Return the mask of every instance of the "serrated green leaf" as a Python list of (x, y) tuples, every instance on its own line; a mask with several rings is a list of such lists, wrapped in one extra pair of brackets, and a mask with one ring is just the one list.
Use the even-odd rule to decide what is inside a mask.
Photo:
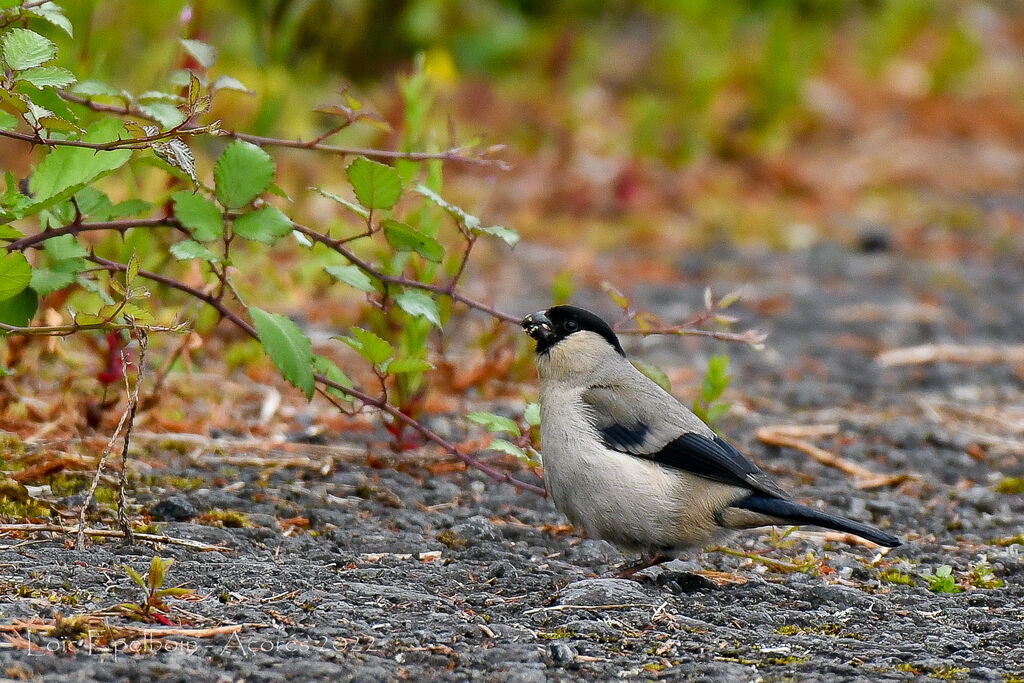
[(427, 372), (435, 367), (426, 360), (421, 358), (407, 357), (400, 357), (394, 358), (387, 362), (383, 369), (388, 373), (397, 374), (420, 372)]
[(109, 219), (122, 218), (132, 216), (137, 216), (146, 213), (152, 208), (152, 204), (144, 200), (138, 199), (129, 199), (120, 202), (112, 206), (109, 212)]
[(181, 111), (173, 104), (165, 102), (155, 101), (142, 103), (138, 105), (140, 111), (159, 123), (165, 129), (169, 129), (179, 125), (185, 120), (185, 114)]
[(176, 243), (170, 247), (170, 252), (179, 260), (186, 260), (197, 259), (212, 263), (220, 262), (220, 257), (203, 245), (196, 241), (190, 240), (180, 242)]
[(72, 93), (85, 97), (93, 97), (97, 96), (114, 97), (123, 97), (124, 93), (109, 85), (100, 81), (94, 80), (85, 80), (77, 83), (70, 89)]
[(233, 233), (244, 238), (262, 242), (266, 244), (272, 244), (282, 237), (290, 233), (292, 229), (292, 221), (278, 209), (271, 207), (266, 207), (261, 209), (244, 214), (235, 219), (233, 223)]
[(63, 9), (53, 2), (47, 1), (37, 6), (24, 8), (22, 11), (27, 14), (33, 16), (38, 17), (50, 23), (64, 31), (70, 38), (74, 37), (72, 24), (63, 13)]
[(151, 145), (154, 152), (158, 157), (186, 174), (192, 182), (194, 187), (199, 187), (199, 182), (196, 174), (194, 157), (188, 144), (177, 137), (165, 140), (152, 142)]
[(0, 225), (0, 239), (18, 239), (25, 236), (24, 233), (11, 227), (8, 225)]
[(18, 294), (28, 286), (32, 278), (33, 270), (23, 254), (15, 252), (0, 257), (0, 301), (6, 300)]
[(68, 70), (61, 67), (47, 66), (49, 67), (36, 67), (19, 72), (16, 76), (16, 80), (28, 82), (37, 87), (53, 87), (62, 88), (72, 84), (77, 80), (74, 74)]
[(57, 54), (57, 47), (52, 41), (33, 31), (23, 28), (13, 28), (6, 32), (0, 39), (0, 49), (9, 68), (18, 71), (39, 66), (55, 58)]
[(487, 234), (500, 238), (512, 248), (520, 241), (519, 233), (507, 227), (497, 225), (487, 226), (482, 226), (479, 218), (470, 214), (461, 208), (450, 203), (434, 191), (422, 184), (418, 184), (414, 188), (416, 192), (425, 197), (443, 209), (469, 230), (474, 232)]
[(423, 317), (439, 328), (442, 328), (437, 302), (423, 290), (408, 288), (395, 297), (395, 302), (401, 310), (415, 317)]
[(204, 196), (184, 190), (173, 194), (172, 198), (175, 217), (188, 229), (195, 240), (203, 242), (221, 238), (224, 232), (224, 224), (221, 212), (215, 204)]
[(60, 261), (70, 259), (78, 259), (83, 258), (88, 255), (88, 251), (78, 242), (74, 236), (68, 234), (50, 238), (44, 242), (44, 248), (49, 257), (54, 261)]
[(489, 431), (495, 433), (507, 432), (512, 434), (517, 437), (521, 435), (520, 429), (517, 423), (509, 418), (484, 411), (474, 411), (465, 416), (468, 421), (484, 426)]
[[(131, 156), (131, 150), (96, 151), (86, 148), (62, 146), (51, 150), (36, 168), (29, 180), (29, 189), (36, 201), (20, 211), (21, 215), (37, 212), (71, 196), (100, 178), (121, 167)], [(116, 119), (103, 119), (94, 124), (83, 137), (83, 141), (101, 143), (117, 139), (124, 126)]]
[(311, 399), (315, 388), (315, 379), (312, 365), (313, 355), (311, 343), (295, 323), (283, 315), (269, 313), (251, 305), (248, 309), (261, 344), (285, 379), (305, 393), (307, 399)]
[(221, 204), (230, 209), (243, 208), (260, 194), (268, 189), (274, 178), (275, 166), (273, 159), (262, 149), (248, 142), (237, 140), (225, 148), (215, 164), (214, 171), (217, 197)]
[(518, 232), (510, 228), (498, 225), (492, 225), (475, 229), (476, 231), (497, 237), (506, 243), (508, 246), (513, 247), (520, 241), (520, 236)]
[[(314, 370), (318, 373), (324, 375), (329, 379), (343, 386), (348, 387), (354, 386), (352, 382), (337, 366), (331, 359), (320, 355), (315, 355), (313, 363)], [(344, 401), (351, 402), (352, 398), (347, 394), (333, 387), (327, 386), (324, 390), (336, 398)]]
[(365, 220), (369, 217), (369, 212), (364, 208), (343, 198), (336, 194), (323, 189), (319, 187), (310, 188), (323, 196), (336, 202), (358, 215)]
[[(27, 326), (37, 311), (38, 305), (38, 294), (33, 290), (27, 287), (13, 296), (0, 300), (0, 322), (10, 325), (21, 327)], [(0, 283), (4, 282), (0, 276)]]
[(186, 39), (180, 39), (179, 41), (185, 50), (202, 66), (207, 69), (215, 64), (217, 57), (217, 53), (216, 48), (201, 41)]
[(532, 459), (520, 447), (504, 439), (493, 439), (487, 448), (493, 450), (515, 456), (521, 460), (528, 461)]
[(38, 88), (25, 82), (15, 83), (15, 90), (28, 96), (35, 105), (45, 108), (56, 116), (71, 122), (77, 122), (79, 117), (58, 94), (55, 88)]
[(0, 110), (0, 130), (13, 130), (18, 126), (19, 119), (15, 117), (6, 111)]
[(524, 418), (527, 423), (532, 426), (539, 426), (541, 419), (541, 415), (540, 404), (536, 402), (528, 402), (525, 407), (524, 414)]
[(128, 262), (125, 273), (125, 282), (127, 290), (131, 290), (134, 282), (138, 275), (140, 265), (137, 252), (134, 248)]
[(40, 296), (44, 296), (68, 286), (76, 280), (76, 273), (49, 269), (35, 268), (32, 272), (30, 285)]
[(373, 365), (381, 365), (393, 355), (392, 345), (372, 332), (358, 327), (351, 328), (352, 336), (337, 337), (348, 345)]
[(360, 157), (350, 164), (346, 170), (347, 176), (360, 203), (368, 209), (389, 209), (397, 203), (401, 195), (402, 185), (398, 172), (392, 167)]
[(667, 392), (670, 392), (670, 383), (667, 375), (658, 366), (639, 360), (631, 360), (631, 362), (639, 371), (657, 384)]
[(437, 240), (423, 233), (417, 231), (412, 227), (394, 220), (389, 219), (384, 221), (382, 225), (386, 239), (396, 251), (413, 251), (429, 261), (440, 263), (444, 256), (444, 248)]
[(364, 292), (371, 292), (378, 291), (374, 281), (362, 270), (354, 265), (335, 265), (325, 267), (325, 271), (336, 279), (357, 289)]

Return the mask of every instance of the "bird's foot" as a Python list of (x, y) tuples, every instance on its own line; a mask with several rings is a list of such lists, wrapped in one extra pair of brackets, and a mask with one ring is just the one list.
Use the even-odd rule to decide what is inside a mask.
[(624, 565), (622, 569), (616, 574), (616, 578), (640, 580), (634, 578), (635, 574), (650, 567), (669, 561), (671, 557), (662, 554), (658, 554), (648, 559), (642, 559), (636, 563)]

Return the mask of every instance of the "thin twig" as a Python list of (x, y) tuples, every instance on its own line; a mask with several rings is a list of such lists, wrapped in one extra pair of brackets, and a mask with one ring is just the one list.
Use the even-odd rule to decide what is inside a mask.
[(930, 344), (892, 349), (878, 355), (875, 360), (884, 367), (921, 364), (936, 362), (946, 362), (964, 364), (1018, 363), (1024, 363), (1024, 345), (1008, 345), (1002, 346), (984, 345)]
[[(792, 448), (801, 451), (823, 465), (834, 468), (854, 477), (858, 488), (865, 489), (896, 485), (908, 479), (909, 475), (904, 474), (890, 475), (876, 473), (855, 463), (849, 461), (816, 446), (798, 436), (807, 433), (808, 427), (777, 425), (757, 429), (755, 435), (758, 440), (769, 445)], [(825, 429), (832, 430), (830, 426)]]
[[(135, 383), (130, 395), (128, 409), (130, 413), (127, 424), (124, 437), (121, 458), (121, 470), (118, 485), (117, 516), (118, 523), (125, 535), (126, 543), (134, 544), (133, 534), (126, 510), (126, 498), (129, 446), (139, 401), (139, 390), (144, 378), (146, 352), (148, 344), (148, 337), (145, 331), (134, 327), (134, 321), (129, 317), (129, 323), (133, 325), (133, 333), (139, 346), (139, 356)], [(123, 367), (127, 367), (129, 360), (125, 357), (123, 361)], [(127, 372), (124, 372), (125, 380), (127, 386)], [(122, 355), (126, 356), (126, 350), (122, 350)]]
[[(134, 537), (136, 541), (151, 543), (162, 543), (186, 547), (201, 551), (231, 552), (231, 549), (225, 546), (211, 545), (196, 541), (157, 534), (135, 532)], [(64, 534), (74, 534), (73, 528), (52, 524), (27, 524), (0, 524), (0, 533), (31, 533), (48, 532)], [(79, 528), (78, 532), (91, 536), (115, 538), (125, 538), (124, 534), (120, 530), (88, 528), (83, 529)]]

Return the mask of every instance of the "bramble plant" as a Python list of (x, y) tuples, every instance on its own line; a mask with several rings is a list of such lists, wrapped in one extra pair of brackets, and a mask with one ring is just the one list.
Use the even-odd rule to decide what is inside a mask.
[[(388, 126), (346, 90), (337, 101), (317, 108), (326, 130), (309, 140), (269, 137), (226, 128), (209, 113), (225, 92), (250, 92), (235, 77), (210, 77), (217, 49), (198, 40), (184, 39), (166, 83), (140, 94), (97, 80), (82, 80), (59, 62), (60, 47), (43, 33), (73, 35), (75, 30), (57, 3), (0, 3), (0, 136), (33, 146), (36, 164), (25, 180), (6, 170), (0, 202), (0, 239), (8, 241), (0, 262), (0, 336), (63, 336), (94, 330), (110, 334), (111, 358), (128, 337), (138, 346), (147, 333), (185, 333), (211, 314), (257, 340), (283, 377), (311, 400), (317, 393), (344, 412), (377, 411), (400, 449), (430, 442), (494, 478), (543, 495), (543, 488), (519, 481), (460, 448), (419, 421), (428, 376), (443, 348), (437, 341), (459, 309), (475, 310), (498, 323), (518, 323), (519, 318), (467, 295), (461, 286), (478, 241), (491, 240), (498, 249), (512, 249), (520, 238), (513, 229), (487, 223), (444, 198), (444, 165), (461, 164), (502, 171), (507, 164), (490, 156), (498, 149), (454, 145), (441, 149), (434, 143), (432, 87), (421, 62), (397, 83), (404, 114), (398, 126), (398, 150), (343, 147), (330, 140), (352, 127), (374, 130)], [(287, 251), (364, 300), (358, 316), (336, 339), (360, 355), (366, 367), (338, 367), (331, 348), (315, 349), (303, 329), (289, 318), (245, 299), (245, 275), (280, 275), (273, 255)], [(277, 184), (280, 168), (270, 150), (280, 148), (347, 159), (344, 182), (288, 192)], [(736, 298), (713, 302), (708, 294), (704, 313), (681, 325), (666, 326), (649, 313), (630, 312), (636, 326), (622, 334), (698, 334), (760, 346), (763, 334), (727, 332), (730, 321), (719, 313)], [(472, 414), (468, 419), (501, 436), (488, 447), (535, 463), (530, 431), (539, 418), (534, 409), (520, 423)], [(313, 198), (332, 207), (320, 227), (298, 221), (299, 206)], [(209, 174), (204, 173), (207, 148), (219, 149)], [(48, 324), (32, 324), (43, 300)], [(718, 321), (718, 330), (699, 329), (708, 321)], [(358, 384), (350, 376), (376, 379)]]

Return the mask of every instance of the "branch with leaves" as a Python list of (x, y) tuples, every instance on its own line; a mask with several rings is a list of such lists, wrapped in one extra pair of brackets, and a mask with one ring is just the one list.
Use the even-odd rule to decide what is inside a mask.
[[(324, 132), (309, 140), (259, 136), (223, 128), (220, 121), (206, 121), (212, 101), (224, 90), (248, 91), (232, 77), (205, 78), (216, 51), (196, 40), (181, 40), (181, 46), (200, 68), (173, 71), (166, 88), (138, 95), (95, 81), (79, 82), (71, 71), (55, 65), (59, 46), (22, 23), (46, 20), (71, 35), (72, 29), (56, 3), (47, 3), (45, 17), (28, 3), (0, 10), (0, 46), (5, 68), (0, 83), (0, 136), (27, 142), (36, 158), (32, 174), (22, 183), (7, 171), (0, 199), (0, 239), (8, 243), (0, 261), (0, 335), (53, 336), (96, 330), (131, 331), (138, 340), (147, 333), (186, 331), (189, 320), (161, 320), (141, 280), (167, 287), (216, 310), (221, 319), (260, 343), (283, 377), (311, 400), (317, 393), (343, 411), (376, 410), (394, 436), (396, 449), (429, 442), (497, 481), (543, 495), (543, 488), (517, 478), (427, 427), (420, 418), (426, 386), (455, 311), (463, 306), (497, 323), (517, 324), (520, 318), (466, 294), (462, 285), (481, 240), (492, 240), (498, 249), (513, 249), (520, 237), (513, 229), (485, 223), (445, 198), (442, 172), (446, 164), (475, 164), (501, 171), (508, 166), (490, 157), (499, 147), (477, 150), (453, 143), (440, 152), (430, 143), (429, 82), (421, 68), (398, 82), (406, 113), (396, 150), (331, 145), (330, 138), (351, 125), (383, 125), (348, 93), (316, 111), (333, 119)], [(375, 379), (358, 387), (332, 359), (316, 352), (303, 330), (289, 318), (245, 302), (235, 279), (240, 271), (275, 268), (271, 250), (284, 248), (324, 262), (323, 273), (365, 301), (359, 319), (335, 339), (358, 353)], [(344, 187), (314, 187), (293, 198), (275, 183), (279, 167), (268, 149), (277, 147), (349, 157)], [(757, 332), (733, 333), (723, 311), (735, 299), (707, 300), (704, 313), (681, 325), (667, 325), (624, 304), (623, 311), (637, 326), (622, 334), (699, 334), (756, 345), (764, 340)], [(530, 403), (521, 421), (477, 411), (466, 419), (492, 433), (486, 450), (514, 455), (530, 466), (536, 465), (536, 407)], [(56, 292), (76, 293), (67, 325), (32, 326), (41, 301)], [(213, 163), (212, 181), (199, 179), (192, 146), (197, 138), (232, 137)], [(331, 200), (330, 227), (315, 226), (297, 216), (302, 199), (317, 196)], [(119, 180), (129, 187), (129, 174), (137, 187), (165, 188), (117, 203), (101, 189)], [(136, 258), (126, 259), (118, 238), (144, 243)], [(201, 284), (176, 276), (183, 268), (204, 278)], [(134, 410), (138, 387), (136, 381), (129, 408)]]

